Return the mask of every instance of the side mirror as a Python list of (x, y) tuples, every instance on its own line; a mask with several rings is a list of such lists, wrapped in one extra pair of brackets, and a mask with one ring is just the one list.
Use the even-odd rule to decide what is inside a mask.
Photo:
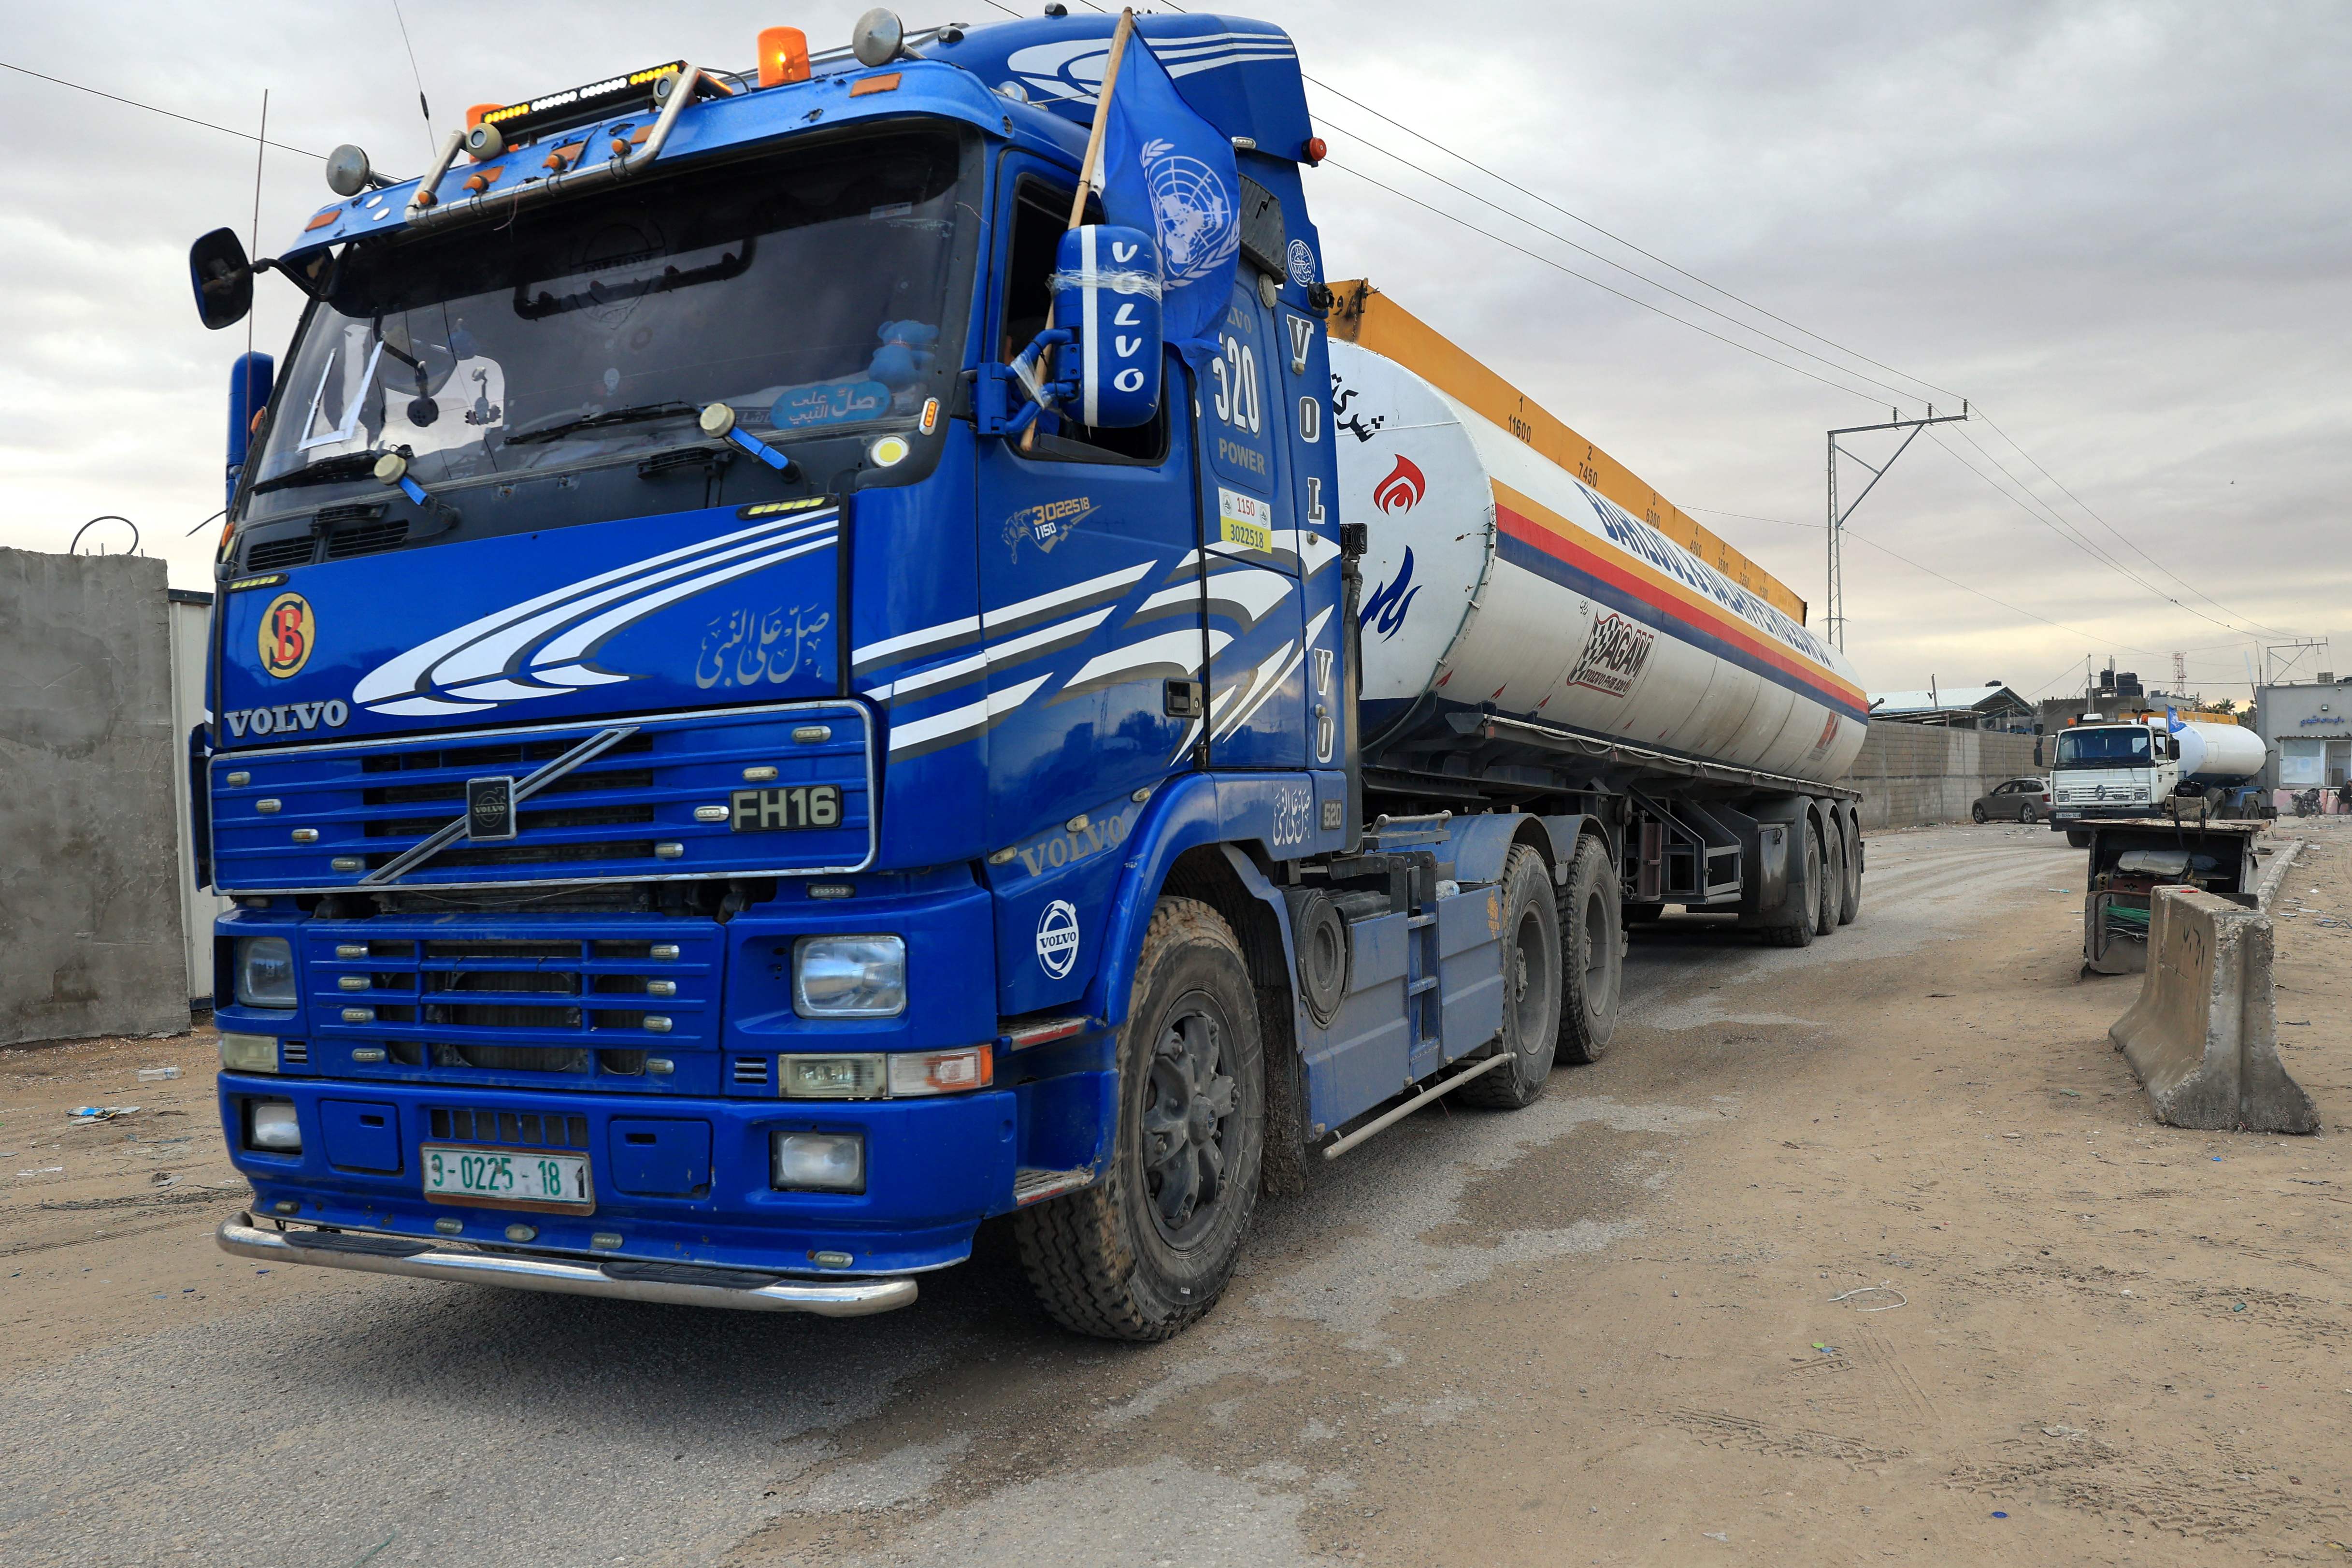
[(1093, 224), (1071, 229), (1060, 239), (1052, 287), (1055, 325), (1073, 331), (1076, 340), (1057, 352), (1058, 379), (1076, 384), (1077, 404), (1062, 410), (1090, 428), (1128, 428), (1150, 424), (1158, 415), (1162, 379), (1161, 272), (1155, 243), (1139, 229)]
[(226, 454), (226, 483), (228, 498), (232, 502), (241, 473), (247, 460), (257, 417), (268, 403), (274, 381), (274, 360), (270, 354), (256, 352), (240, 356), (233, 368), (229, 385)]
[(251, 310), (254, 270), (240, 240), (233, 230), (223, 226), (202, 237), (192, 246), (189, 258), (191, 279), (200, 320), (208, 330), (220, 330), (244, 319)]

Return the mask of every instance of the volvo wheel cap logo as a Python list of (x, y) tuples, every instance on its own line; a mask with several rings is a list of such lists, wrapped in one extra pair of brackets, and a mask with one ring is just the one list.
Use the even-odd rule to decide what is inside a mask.
[(259, 658), (265, 672), (277, 679), (290, 678), (302, 668), (312, 650), (316, 634), (315, 616), (306, 599), (299, 594), (288, 593), (278, 595), (263, 613), (257, 637)]
[(1041, 916), (1034, 942), (1040, 965), (1051, 978), (1066, 978), (1076, 965), (1080, 939), (1075, 906), (1067, 900), (1056, 900), (1048, 905)]

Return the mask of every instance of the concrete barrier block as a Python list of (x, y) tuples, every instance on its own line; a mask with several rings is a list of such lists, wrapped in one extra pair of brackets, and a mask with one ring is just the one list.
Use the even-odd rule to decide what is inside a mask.
[(2142, 1083), (2158, 1121), (2183, 1128), (2309, 1133), (2320, 1127), (2315, 1103), (2285, 1070), (2278, 1057), (2273, 987), (2273, 928), (2268, 917), (2218, 896), (2182, 887), (2161, 887), (2155, 891), (2147, 963), (2139, 997), (2109, 1033)]

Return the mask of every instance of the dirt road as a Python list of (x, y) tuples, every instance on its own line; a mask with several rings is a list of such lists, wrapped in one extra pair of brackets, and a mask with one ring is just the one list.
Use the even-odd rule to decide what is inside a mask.
[[(2331, 1132), (2296, 1141), (2158, 1129), (2105, 1034), (2138, 982), (2077, 977), (2081, 857), (2044, 830), (1990, 826), (1874, 838), (1862, 922), (1803, 952), (1764, 951), (1701, 920), (1670, 921), (1636, 941), (1628, 1022), (1605, 1062), (1556, 1075), (1548, 1100), (1519, 1114), (1429, 1111), (1320, 1171), (1308, 1196), (1272, 1205), (1234, 1291), (1201, 1328), (1171, 1345), (1132, 1350), (1067, 1338), (1031, 1308), (999, 1237), (898, 1316), (840, 1324), (585, 1302), (253, 1265), (217, 1253), (208, 1233), (240, 1197), (211, 1120), (205, 1040), (0, 1053), (0, 1560), (33, 1563), (1080, 1564), (2344, 1561), (2352, 1408), (2352, 1175), (2336, 1124), (2352, 1106), (2352, 835), (2321, 821), (2280, 911), (2279, 1006), (2289, 1067), (2316, 1096)], [(63, 1110), (83, 1103), (141, 1105), (120, 1121), (68, 1130)], [(138, 1084), (136, 1067), (174, 1062), (182, 1080)]]

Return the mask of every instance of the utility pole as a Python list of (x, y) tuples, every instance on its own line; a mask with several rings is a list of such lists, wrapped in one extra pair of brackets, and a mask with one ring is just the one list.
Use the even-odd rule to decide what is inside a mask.
[[(1929, 404), (1927, 417), (1905, 421), (1895, 409), (1890, 422), (1828, 430), (1827, 497), (1827, 586), (1823, 627), (1829, 642), (1843, 651), (1845, 625), (1843, 595), (1842, 535), (1843, 525), (1925, 426), (1965, 420), (1969, 417), (1966, 401), (1960, 416), (1936, 416)], [(1843, 455), (1870, 470), (1874, 477), (1841, 512), (1838, 502), (1838, 459), (1842, 451), (1838, 439), (1843, 435), (1906, 428), (1909, 432), (1895, 454), (1876, 468), (1846, 450)]]
[(2328, 638), (2303, 639), (2265, 647), (2263, 684), (2278, 684), (2294, 680), (2299, 669), (2308, 661), (2315, 672), (2319, 660), (2327, 658)]

